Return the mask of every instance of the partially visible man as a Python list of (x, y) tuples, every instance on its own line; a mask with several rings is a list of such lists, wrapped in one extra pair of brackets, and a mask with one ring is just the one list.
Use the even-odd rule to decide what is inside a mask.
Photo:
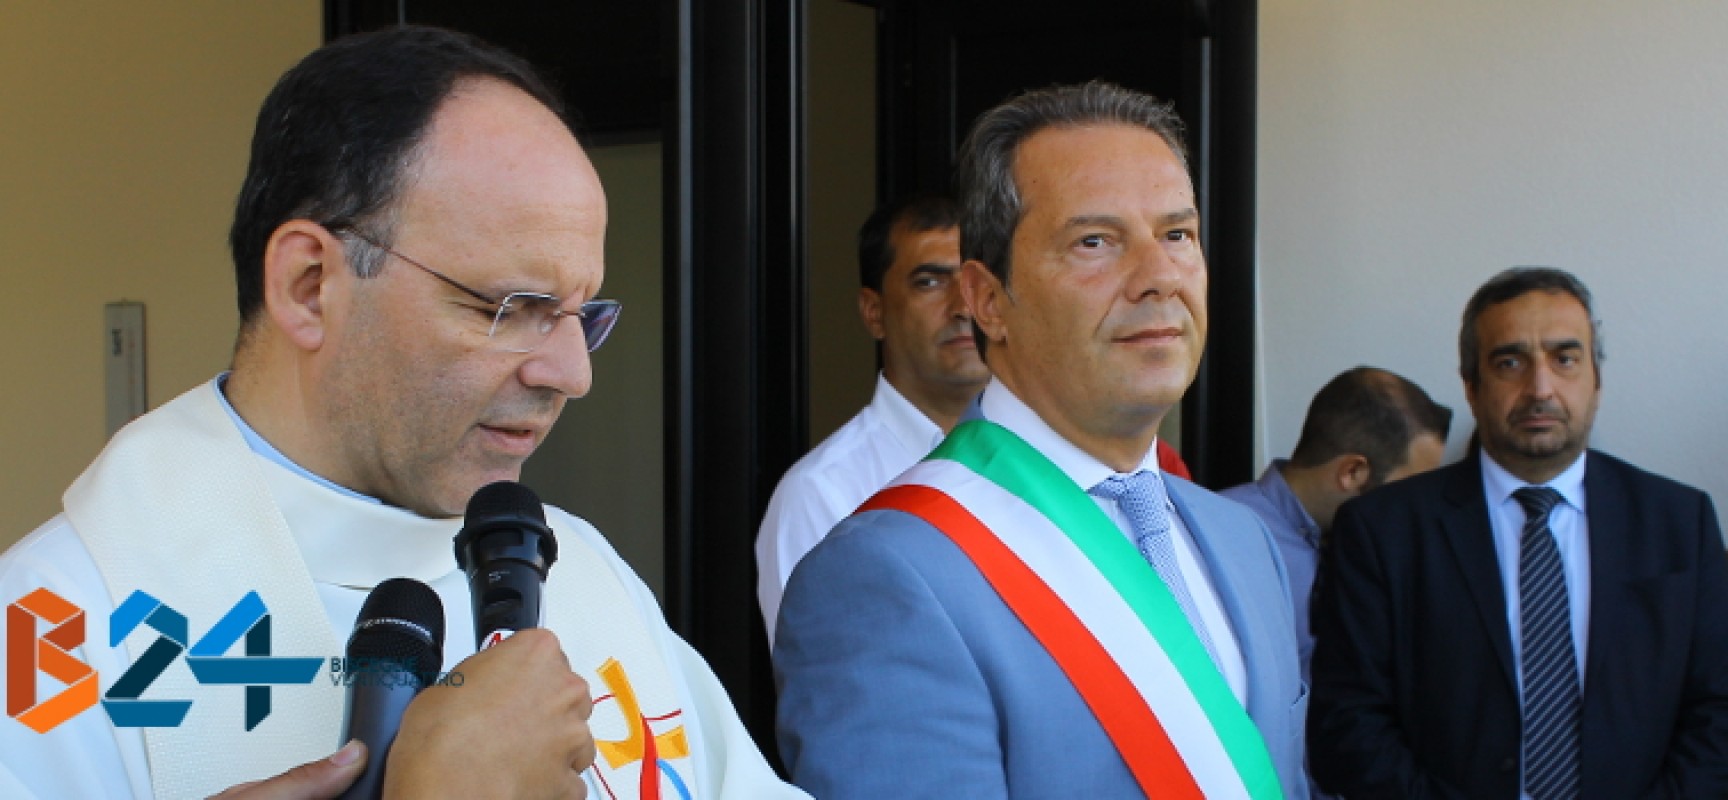
[(840, 525), (799, 564), (787, 587), (775, 650), (781, 750), (796, 782), (822, 798), (932, 796), (1015, 798), (1161, 796), (1306, 797), (1300, 730), (1305, 707), (1286, 583), (1271, 536), (1251, 511), (1157, 470), (1156, 427), (1194, 378), (1206, 337), (1206, 269), (1198, 238), (1199, 217), (1174, 112), (1146, 96), (1101, 82), (1031, 92), (983, 114), (959, 156), (964, 291), (993, 374), (972, 420), (959, 424), (938, 449)]
[(790, 468), (780, 481), (766, 511), (755, 546), (758, 575), (758, 599), (772, 645), (781, 593), (788, 577), (800, 559), (857, 506), (934, 448), (986, 383), (989, 373), (978, 355), (957, 278), (960, 265), (958, 210), (951, 198), (928, 194), (910, 196), (877, 208), (860, 229), (858, 251), (861, 282), (858, 307), (866, 327), (880, 345), (882, 367), (871, 403)]
[(1452, 416), (1451, 410), (1434, 402), (1419, 386), (1382, 368), (1356, 367), (1333, 378), (1312, 398), (1297, 445), (1290, 458), (1274, 460), (1257, 481), (1229, 488), (1220, 493), (1253, 509), (1266, 523), (1280, 549), (1289, 579), (1303, 679), (1307, 682), (1314, 639), (1310, 631), (1309, 602), (1318, 564), (1321, 543), (1340, 504), (1380, 485), (1435, 468), (1441, 463)]
[(409, 26), (336, 41), (314, 52), (283, 76), (262, 107), (231, 233), (241, 321), (232, 370), (154, 410), (119, 432), (64, 496), (64, 511), (0, 556), (0, 599), (46, 589), (81, 609), (91, 628), (75, 656), (109, 681), (139, 662), (158, 668), (147, 697), (196, 700), (178, 727), (119, 728), (94, 707), (41, 734), (9, 721), (0, 726), (0, 794), (9, 797), (197, 797), (307, 763), (247, 792), (325, 794), (353, 769), (354, 749), (314, 764), (337, 746), (344, 691), (331, 680), (277, 687), (268, 713), (253, 731), (242, 728), (241, 687), (201, 687), (165, 645), (176, 625), (152, 612), (164, 639), (135, 634), (113, 647), (106, 624), (120, 599), (144, 589), (199, 630), (213, 625), (234, 602), (254, 590), (267, 608), (272, 655), (337, 656), (370, 589), (400, 575), (432, 585), (447, 612), (443, 662), (474, 682), (426, 690), (410, 705), (387, 772), (394, 796), (804, 797), (774, 777), (703, 660), (668, 628), (652, 595), (591, 525), (548, 506), (559, 554), (545, 587), (543, 631), (526, 631), (476, 656), (467, 582), (450, 549), (468, 499), (487, 482), (515, 479), (568, 401), (591, 387), (589, 354), (611, 331), (619, 304), (599, 298), (607, 210), (598, 177), (562, 116), (562, 104), (522, 60), (463, 34)]
[(1314, 777), (1323, 789), (1352, 798), (1718, 798), (1728, 796), (1728, 574), (1714, 505), (1705, 494), (1587, 447), (1600, 396), (1602, 348), (1589, 292), (1574, 275), (1552, 268), (1516, 268), (1498, 274), (1479, 288), (1466, 306), (1459, 336), (1460, 369), (1481, 447), (1456, 465), (1390, 485), (1341, 506), (1325, 557), (1316, 605), (1313, 704), (1309, 733)]

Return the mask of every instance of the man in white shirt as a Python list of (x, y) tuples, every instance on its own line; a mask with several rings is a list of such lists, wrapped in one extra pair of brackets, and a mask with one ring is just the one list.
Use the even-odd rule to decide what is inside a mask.
[[(189, 657), (249, 656), (265, 641), (272, 657), (337, 657), (369, 590), (399, 575), (429, 584), (446, 610), (442, 665), (464, 676), (460, 684), (425, 689), (409, 707), (389, 756), (389, 797), (806, 797), (774, 776), (703, 659), (669, 629), (649, 591), (592, 526), (552, 506), (545, 509), (559, 552), (544, 586), (542, 630), (525, 631), (478, 655), (467, 586), (450, 544), (469, 500), (482, 485), (515, 478), (569, 401), (591, 387), (590, 352), (606, 339), (619, 304), (600, 299), (607, 211), (603, 190), (556, 97), (524, 61), (465, 34), (408, 26), (338, 40), (312, 53), (280, 79), (261, 109), (231, 234), (241, 322), (231, 371), (189, 391), (120, 430), (64, 496), (64, 511), (0, 556), (0, 602), (26, 602), (59, 627), (28, 629), (9, 613), (9, 650), (42, 653), (35, 697), (12, 680), (0, 736), (0, 797), (200, 797), (305, 764), (251, 791), (277, 796), (331, 796), (355, 777), (359, 753), (340, 744), (344, 690), (332, 676), (254, 690), (198, 682), (178, 651), (193, 640)], [(114, 698), (187, 702), (178, 724), (124, 727), (94, 701), (97, 678)], [(268, 612), (246, 632), (245, 652), (208, 632), (249, 591)], [(135, 590), (161, 600), (146, 621), (128, 613)], [(68, 629), (68, 608), (82, 611), (81, 630)], [(230, 644), (200, 654), (211, 637)]]
[(928, 453), (953, 426), (987, 381), (989, 373), (976, 351), (970, 320), (958, 288), (959, 250), (958, 211), (950, 197), (916, 194), (878, 208), (864, 224), (859, 233), (860, 313), (869, 332), (881, 345), (882, 368), (871, 404), (787, 470), (771, 499), (755, 544), (759, 602), (772, 645), (781, 593), (796, 563), (838, 523), (890, 480)]

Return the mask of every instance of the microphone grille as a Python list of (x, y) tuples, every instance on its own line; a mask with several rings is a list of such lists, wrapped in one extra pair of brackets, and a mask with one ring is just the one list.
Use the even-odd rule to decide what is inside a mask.
[(500, 517), (524, 516), (543, 525), (545, 521), (544, 511), (537, 495), (525, 485), (512, 481), (497, 481), (481, 488), (472, 496), (467, 506), (465, 517), (467, 521), (487, 520)]
[(442, 644), (444, 636), (444, 609), (436, 592), (422, 582), (407, 578), (392, 578), (381, 583), (366, 597), (347, 646), (347, 657), (358, 659), (390, 660), (413, 665), (415, 670), (422, 673), (438, 673), (442, 666)]

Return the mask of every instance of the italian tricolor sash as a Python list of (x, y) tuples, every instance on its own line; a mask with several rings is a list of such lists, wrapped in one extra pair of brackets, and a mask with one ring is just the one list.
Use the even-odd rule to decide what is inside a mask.
[(1154, 797), (1281, 798), (1280, 782), (1259, 732), (1231, 691), (1163, 582), (1095, 502), (1047, 458), (1003, 427), (977, 419), (960, 425), (936, 450), (859, 509), (894, 509), (920, 517), (954, 541), (1063, 670), (1118, 750), (1146, 795)]

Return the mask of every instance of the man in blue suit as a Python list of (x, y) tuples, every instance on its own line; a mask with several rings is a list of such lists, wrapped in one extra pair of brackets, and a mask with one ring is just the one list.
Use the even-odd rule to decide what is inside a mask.
[(774, 655), (780, 694), (778, 739), (795, 781), (819, 797), (1306, 797), (1301, 734), (1307, 696), (1299, 675), (1285, 575), (1268, 530), (1249, 510), (1157, 470), (1155, 432), (1194, 378), (1206, 336), (1206, 269), (1198, 238), (1198, 214), (1175, 114), (1150, 98), (1106, 83), (1092, 83), (1025, 94), (981, 116), (963, 148), (957, 173), (962, 205), (962, 286), (992, 378), (971, 415), (934, 452), (843, 523), (796, 568), (785, 593)]

